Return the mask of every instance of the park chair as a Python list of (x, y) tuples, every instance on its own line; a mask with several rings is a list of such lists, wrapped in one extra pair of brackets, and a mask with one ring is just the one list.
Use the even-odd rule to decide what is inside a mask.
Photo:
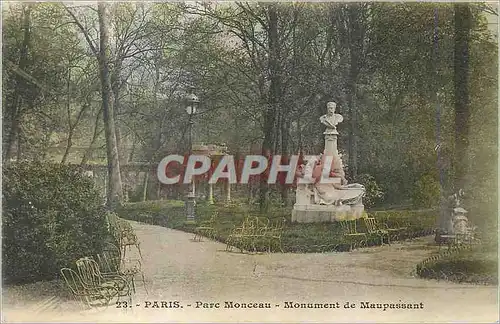
[(211, 239), (215, 239), (217, 235), (216, 226), (216, 224), (218, 216), (218, 212), (213, 212), (210, 219), (206, 221), (201, 221), (198, 225), (194, 230), (195, 235), (194, 236), (193, 240), (196, 241), (201, 241), (202, 237), (205, 236)]
[(85, 285), (82, 279), (77, 272), (69, 268), (62, 268), (60, 271), (63, 278), (67, 286), (75, 300), (80, 306), (88, 308), (106, 307), (109, 306), (111, 300), (115, 298), (119, 294), (118, 287), (107, 285)]
[(440, 251), (442, 246), (445, 245), (449, 248), (447, 249), (450, 250), (454, 247), (458, 246), (458, 243), (457, 236), (453, 234), (442, 234), (438, 233), (437, 235), (438, 237), (437, 241), (438, 245), (438, 250)]
[(255, 220), (257, 224), (258, 227), (267, 229), (270, 225), (270, 219), (266, 217), (256, 217)]
[(391, 222), (392, 226), (389, 226), (389, 218), (387, 217), (384, 219), (380, 219), (376, 218), (376, 222), (381, 224), (380, 227), (388, 231), (389, 235), (391, 241), (394, 241), (402, 239), (406, 237), (411, 238), (414, 233), (411, 233), (412, 227), (408, 221), (403, 219), (396, 220), (392, 218)]
[(349, 246), (349, 251), (357, 247), (366, 246), (367, 238), (367, 233), (361, 233), (357, 231), (357, 224), (356, 220), (343, 220), (339, 221), (343, 234), (343, 238)]
[(134, 246), (136, 247), (139, 253), (140, 258), (142, 259), (142, 253), (140, 247), (140, 242), (131, 225), (128, 221), (124, 220), (120, 220), (119, 225), (120, 232), (119, 239), (120, 246), (122, 250), (122, 259), (124, 261), (127, 250)]
[(249, 249), (251, 248), (254, 252), (258, 250), (258, 247), (265, 247), (266, 243), (266, 234), (269, 229), (269, 222), (270, 222), (268, 218), (263, 218), (255, 217), (252, 222), (253, 226), (247, 231), (243, 235), (243, 239), (247, 244), (243, 244)]
[(127, 278), (130, 282), (134, 293), (136, 292), (135, 285), (135, 277), (138, 273), (141, 275), (143, 284), (146, 292), (148, 294), (147, 288), (144, 275), (142, 271), (142, 264), (140, 260), (132, 260), (128, 263), (121, 259), (121, 253), (120, 249), (111, 243), (107, 243), (102, 253), (97, 255), (99, 266), (104, 277), (111, 275), (119, 275)]
[(465, 233), (461, 234), (439, 234), (438, 245), (440, 251), (442, 244), (446, 244), (449, 250), (453, 248), (466, 248), (470, 247), (475, 244), (481, 242), (477, 237), (477, 226), (468, 226)]
[(274, 250), (280, 250), (283, 254), (282, 243), (282, 239), (281, 241), (282, 236), (286, 223), (286, 219), (283, 217), (276, 219), (272, 221), (265, 233), (266, 240), (268, 244), (268, 251), (270, 252)]
[(480, 241), (478, 233), (477, 226), (475, 226), (469, 225), (471, 226), (467, 226), (466, 231), (464, 234), (458, 234), (458, 238), (460, 243), (464, 244), (469, 245), (469, 246), (475, 244), (480, 243)]
[(121, 229), (120, 224), (121, 220), (115, 213), (107, 212), (106, 217), (108, 225), (108, 230), (111, 235), (117, 244), (120, 245), (121, 237)]
[(384, 228), (379, 224), (375, 218), (367, 217), (366, 217), (362, 219), (365, 225), (367, 232), (368, 236), (375, 236), (379, 238), (380, 240), (380, 245), (384, 245), (384, 238), (388, 239), (387, 240), (387, 243), (390, 244), (390, 237), (389, 230), (388, 228)]
[(127, 297), (131, 303), (131, 284), (129, 279), (121, 275), (112, 273), (105, 276), (101, 273), (99, 266), (93, 258), (85, 257), (76, 261), (77, 270), (84, 287), (89, 289), (93, 289), (96, 287), (111, 287), (110, 289), (116, 290), (117, 292), (116, 296), (118, 300), (122, 297)]
[(118, 228), (119, 226), (120, 219), (115, 213), (111, 212), (107, 212), (106, 215), (109, 230), (111, 231)]
[(260, 230), (258, 226), (258, 219), (254, 217), (248, 217), (247, 221), (244, 224), (242, 228), (243, 229), (239, 237), (239, 247), (240, 251), (251, 251), (251, 250), (255, 251), (256, 249), (255, 245), (255, 241), (260, 234)]
[(413, 232), (413, 228), (408, 220), (401, 219), (396, 221), (393, 227), (389, 227), (386, 223), (384, 223), (388, 230), (390, 236), (393, 236), (393, 240), (399, 240), (407, 238), (412, 238), (414, 234)]
[(226, 241), (226, 251), (231, 251), (233, 246), (239, 248), (241, 253), (242, 252), (249, 249), (250, 237), (255, 231), (255, 220), (250, 218), (251, 217), (246, 217), (240, 226), (233, 228)]
[(106, 243), (101, 254), (98, 255), (98, 262), (102, 273), (115, 273), (119, 272), (122, 267), (123, 263), (121, 257), (121, 252), (119, 248), (115, 245), (111, 243)]

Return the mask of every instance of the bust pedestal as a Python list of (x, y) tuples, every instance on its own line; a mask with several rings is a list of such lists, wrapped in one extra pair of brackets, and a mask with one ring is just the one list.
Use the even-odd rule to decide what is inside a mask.
[(363, 205), (350, 206), (346, 205), (337, 206), (331, 205), (300, 205), (293, 208), (292, 213), (292, 222), (303, 223), (333, 222), (337, 221), (358, 219), (363, 217), (364, 207)]
[(333, 156), (337, 157), (339, 156), (338, 152), (337, 143), (337, 134), (333, 133), (325, 133), (325, 147), (324, 154), (328, 156)]
[[(314, 203), (314, 192), (311, 184), (298, 184), (296, 194), (296, 202), (292, 211), (292, 222), (305, 223), (330, 222), (345, 220), (357, 219), (363, 217), (364, 208), (364, 204), (352, 205), (323, 205)], [(334, 182), (341, 184), (341, 178), (335, 178)]]

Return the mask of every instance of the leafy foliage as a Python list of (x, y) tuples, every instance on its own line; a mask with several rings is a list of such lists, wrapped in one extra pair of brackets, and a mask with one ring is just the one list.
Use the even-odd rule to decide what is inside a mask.
[(100, 195), (94, 188), (93, 181), (76, 168), (64, 165), (35, 162), (21, 162), (4, 167), (3, 172), (3, 277), (8, 282), (27, 282), (53, 279), (61, 267), (70, 267), (77, 258), (99, 253), (103, 242), (107, 235), (106, 219)]
[(381, 189), (373, 176), (368, 174), (361, 174), (356, 177), (355, 182), (364, 185), (366, 190), (365, 195), (363, 198), (363, 203), (365, 206), (365, 208), (370, 208), (375, 207), (383, 202), (384, 193)]
[(413, 202), (414, 206), (418, 207), (429, 208), (438, 206), (439, 202), (441, 198), (441, 190), (439, 182), (432, 176), (426, 174), (421, 177), (415, 184), (413, 198)]
[[(383, 201), (366, 200), (368, 205), (435, 204), (417, 193), (432, 182), (421, 178), (427, 173), (440, 180), (443, 190), (455, 192), (456, 166), (454, 111), (455, 93), (454, 56), (455, 34), (454, 5), (442, 3), (300, 3), (163, 3), (145, 4), (117, 3), (110, 6), (110, 61), (120, 162), (158, 162), (162, 156), (187, 149), (190, 125), (182, 97), (193, 88), (200, 99), (199, 115), (193, 117), (192, 142), (226, 143), (233, 154), (259, 151), (266, 139), (274, 154), (318, 154), (323, 146), (323, 131), (318, 122), (328, 101), (336, 101), (345, 121), (339, 125), (339, 148), (346, 150), (352, 175), (371, 174), (384, 192)], [(12, 4), (4, 11), (4, 57), (38, 80), (45, 90), (25, 81), (4, 64), (4, 141), (18, 150), (18, 158), (42, 158), (62, 160), (59, 152), (74, 147), (73, 161), (105, 158), (98, 83), (99, 68), (83, 35), (98, 45), (98, 21), (95, 8), (88, 6), (70, 6), (68, 11), (63, 4), (39, 3), (34, 5)], [(466, 203), (474, 222), (496, 231), (497, 188), (496, 177), (497, 146), (498, 41), (489, 29), (483, 6), (471, 3), (472, 21), (469, 46), (470, 129), (466, 188), (470, 198)], [(270, 188), (269, 199), (287, 195), (278, 188)], [(149, 185), (149, 199), (155, 199), (155, 185)], [(12, 130), (19, 142), (7, 140)], [(25, 61), (20, 59), (24, 50), (28, 52)], [(137, 196), (142, 199), (144, 190), (138, 189)], [(30, 27), (25, 29), (26, 16)], [(423, 188), (415, 190), (416, 183)]]

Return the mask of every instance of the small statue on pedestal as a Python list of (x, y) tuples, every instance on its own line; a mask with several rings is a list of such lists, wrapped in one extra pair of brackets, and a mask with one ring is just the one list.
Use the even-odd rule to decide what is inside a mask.
[(455, 237), (457, 235), (465, 238), (468, 235), (473, 235), (473, 229), (466, 215), (467, 211), (461, 205), (461, 200), (465, 194), (461, 188), (458, 192), (448, 197), (445, 202), (446, 206), (442, 211), (439, 227), (436, 232), (435, 239), (436, 243), (441, 243), (447, 240), (442, 238), (443, 237), (451, 236)]

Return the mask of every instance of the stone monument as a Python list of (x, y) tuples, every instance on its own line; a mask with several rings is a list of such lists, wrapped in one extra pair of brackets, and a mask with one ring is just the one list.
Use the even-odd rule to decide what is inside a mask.
[(461, 200), (464, 196), (464, 192), (460, 189), (458, 192), (448, 197), (446, 203), (447, 204), (442, 213), (441, 218), (439, 222), (438, 235), (464, 235), (468, 234), (468, 230), (471, 226), (469, 221), (466, 215), (469, 212), (461, 206)]
[(292, 213), (292, 222), (306, 223), (317, 222), (330, 222), (348, 219), (355, 219), (363, 217), (364, 207), (362, 201), (365, 191), (364, 185), (356, 184), (348, 184), (345, 176), (343, 163), (337, 147), (338, 132), (336, 126), (343, 121), (343, 116), (335, 112), (336, 106), (335, 102), (328, 102), (327, 107), (327, 114), (320, 117), (320, 121), (326, 128), (324, 133), (325, 139), (325, 147), (322, 154), (310, 158), (305, 165), (299, 166), (297, 173), (298, 177), (296, 195), (296, 201)]

